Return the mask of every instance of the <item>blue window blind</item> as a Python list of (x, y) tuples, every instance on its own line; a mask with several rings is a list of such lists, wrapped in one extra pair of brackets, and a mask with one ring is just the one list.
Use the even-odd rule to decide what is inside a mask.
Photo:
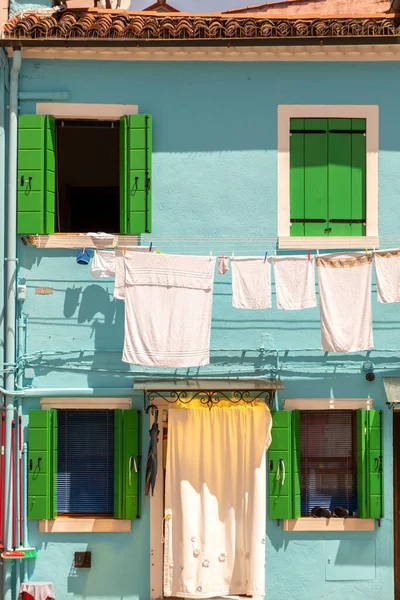
[(351, 411), (331, 410), (333, 411), (300, 411), (300, 480), (301, 502), (301, 516), (309, 516), (313, 507), (318, 506), (332, 510), (336, 506), (348, 509), (351, 516), (357, 508), (357, 485), (355, 412)]
[(114, 510), (114, 412), (110, 410), (59, 410), (58, 415), (58, 476), (57, 481), (58, 503), (58, 513), (79, 514), (112, 514)]

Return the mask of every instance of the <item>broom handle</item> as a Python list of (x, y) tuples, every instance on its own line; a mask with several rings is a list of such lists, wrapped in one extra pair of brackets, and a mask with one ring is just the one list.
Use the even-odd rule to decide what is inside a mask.
[(16, 548), (16, 476), (15, 453), (15, 420), (12, 421), (12, 446), (11, 450), (12, 464), (12, 493), (11, 495), (13, 503), (12, 513), (13, 517), (12, 534), (12, 540), (13, 550), (17, 549)]
[(5, 414), (6, 413), (2, 412), (1, 435), (1, 460), (0, 465), (1, 469), (0, 476), (0, 545), (3, 545), (3, 521), (4, 517), (3, 508), (4, 481), (4, 455), (5, 433)]
[(22, 474), (22, 417), (21, 414), (18, 418), (19, 424), (19, 429), (18, 433), (19, 437), (19, 512), (20, 526), (19, 530), (20, 536), (20, 547), (24, 546), (23, 545), (23, 512), (22, 489), (22, 479), (23, 481)]

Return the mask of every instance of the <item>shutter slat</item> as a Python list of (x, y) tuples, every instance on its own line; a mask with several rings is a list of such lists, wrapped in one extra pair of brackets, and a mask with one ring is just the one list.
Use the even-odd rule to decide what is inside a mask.
[(347, 509), (351, 515), (357, 510), (357, 501), (356, 460), (354, 438), (354, 413), (350, 411), (342, 411), (337, 410), (329, 412), (319, 411), (300, 411), (301, 464), (300, 473), (301, 497), (301, 515), (309, 516), (313, 508), (318, 506), (332, 510), (336, 506)]
[(58, 457), (58, 513), (75, 514), (112, 514), (114, 510), (114, 415), (112, 410), (92, 410), (88, 411), (60, 410), (58, 417), (59, 422), (58, 433), (59, 452)]

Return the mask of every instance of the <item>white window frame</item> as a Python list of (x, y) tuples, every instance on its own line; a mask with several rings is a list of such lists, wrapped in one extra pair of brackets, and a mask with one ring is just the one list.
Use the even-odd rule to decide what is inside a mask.
[[(165, 491), (164, 480), (162, 472), (164, 461), (163, 450), (162, 431), (161, 429), (158, 445), (158, 458), (159, 472), (154, 490), (154, 495), (150, 496), (150, 600), (163, 600), (165, 597), (163, 593), (164, 553), (163, 539), (164, 515), (164, 495)], [(159, 424), (162, 415), (161, 422), (167, 418), (168, 410), (174, 410), (174, 408), (164, 400), (160, 399), (153, 399), (152, 404), (158, 406), (160, 414), (158, 420)], [(244, 596), (231, 595), (213, 598), (216, 600), (241, 600)], [(253, 595), (246, 598), (257, 600), (262, 600), (265, 596)], [(150, 428), (154, 422), (155, 417), (153, 413), (150, 416)], [(184, 386), (180, 385), (181, 390)]]
[[(278, 105), (278, 244), (281, 249), (358, 249), (375, 248), (379, 247), (378, 226), (378, 199), (379, 107), (375, 105)], [(294, 118), (361, 118), (366, 119), (366, 236), (290, 236), (290, 121)]]
[[(66, 516), (58, 516), (53, 520), (39, 520), (39, 532), (44, 533), (73, 533), (77, 532), (88, 533), (121, 532), (130, 532), (132, 527), (132, 520), (105, 518), (90, 518), (80, 517), (78, 518)], [(41, 398), (40, 403), (41, 410), (60, 409), (93, 410), (113, 410), (117, 409), (130, 410), (132, 407), (132, 398)]]
[[(302, 517), (294, 519), (286, 519), (282, 522), (284, 531), (293, 532), (316, 531), (375, 531), (375, 519), (348, 518), (344, 519), (336, 518), (326, 519), (322, 518)], [(333, 410), (373, 410), (375, 401), (371, 398), (292, 398), (284, 400), (283, 405), (284, 410), (320, 410), (324, 411)]]

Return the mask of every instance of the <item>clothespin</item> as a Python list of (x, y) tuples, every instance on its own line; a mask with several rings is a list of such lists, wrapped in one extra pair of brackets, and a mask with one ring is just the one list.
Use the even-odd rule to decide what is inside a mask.
[(124, 252), (123, 250), (125, 256), (126, 254), (126, 246), (124, 246)]
[(86, 251), (86, 247), (83, 247), (83, 255)]
[(318, 256), (319, 254), (319, 250), (317, 248), (316, 252)]
[(152, 250), (152, 246), (153, 246), (152, 242), (150, 242), (149, 252), (153, 251)]
[(210, 251), (210, 257), (212, 257), (212, 251)]
[(365, 252), (366, 250), (366, 254), (368, 254), (368, 248), (366, 248)]
[(310, 250), (308, 250), (308, 259), (309, 261), (311, 257), (310, 254)]
[(264, 264), (266, 262), (268, 253), (266, 250), (264, 258)]
[(277, 252), (276, 247), (274, 252), (275, 258), (277, 256)]
[(155, 253), (156, 251), (156, 254), (161, 254), (161, 251), (158, 249), (156, 249)]
[(96, 245), (95, 250), (96, 255), (98, 252), (98, 248)]

